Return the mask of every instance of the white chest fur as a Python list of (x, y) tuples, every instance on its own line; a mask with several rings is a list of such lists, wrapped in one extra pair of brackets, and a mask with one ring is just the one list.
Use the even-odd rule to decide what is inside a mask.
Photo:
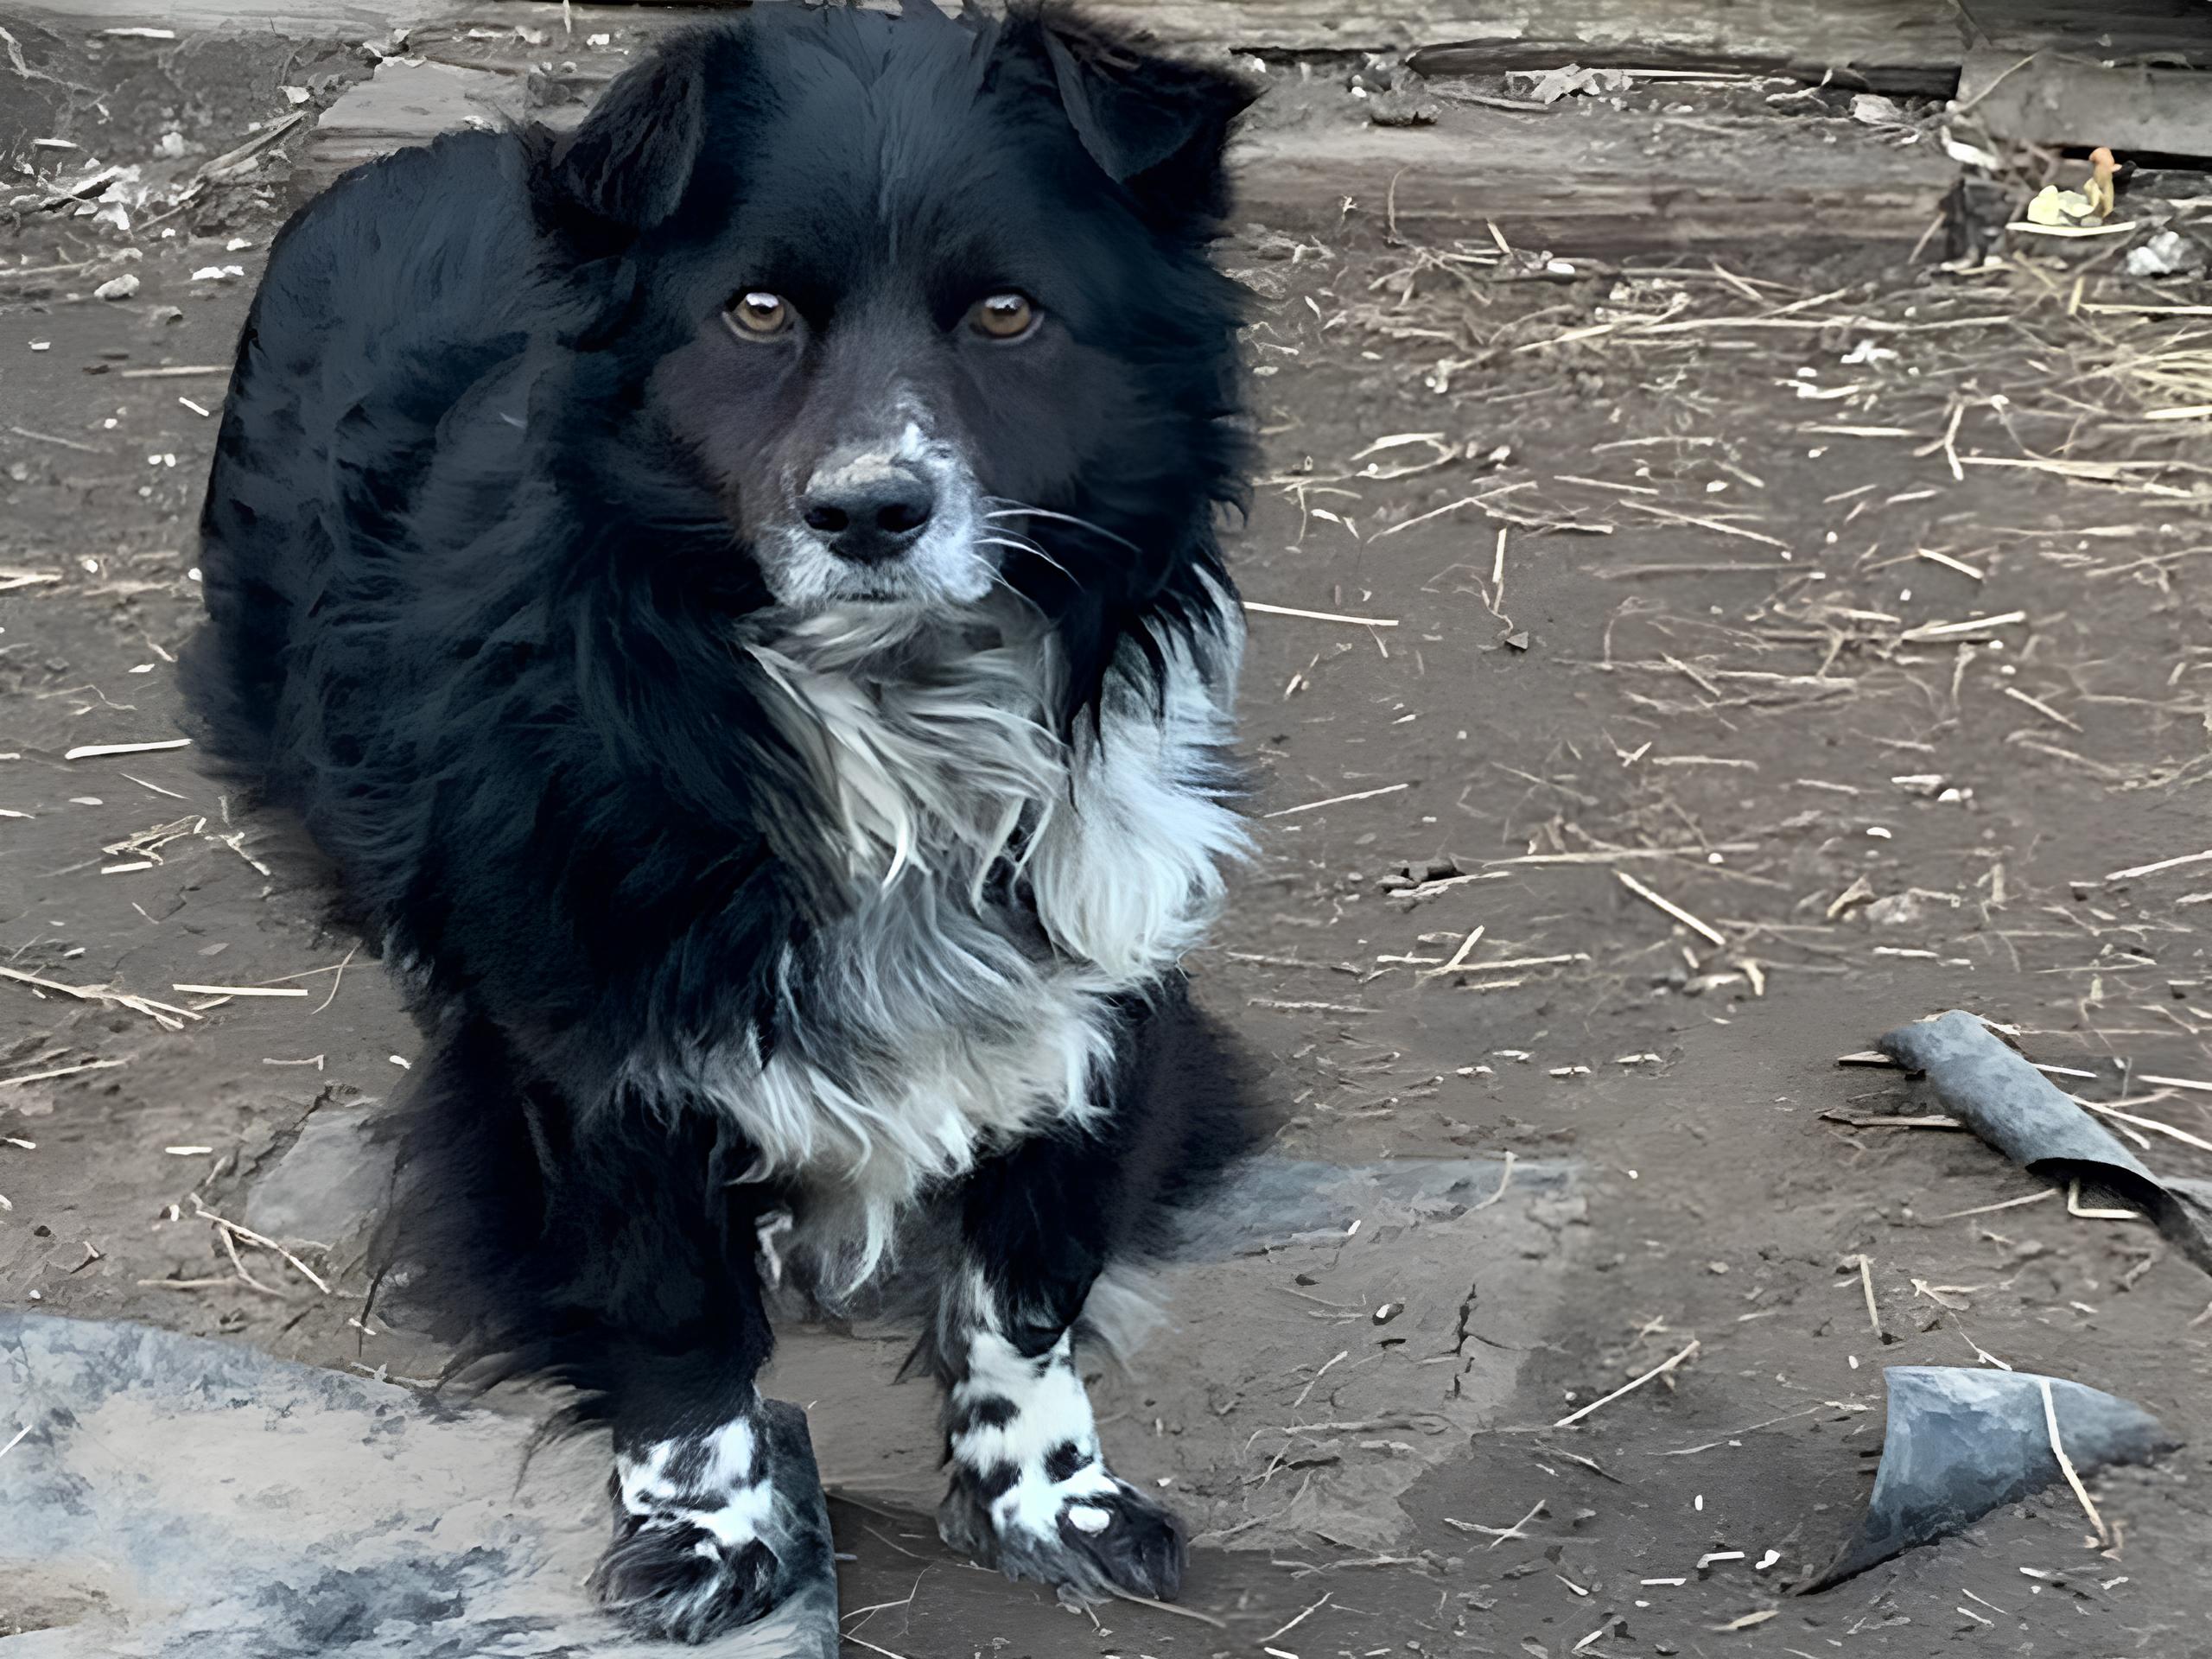
[(987, 1150), (1047, 1122), (1090, 1113), (1114, 1046), (1113, 998), (1147, 985), (1198, 940), (1222, 894), (1221, 863), (1243, 846), (1243, 830), (1221, 798), (1241, 620), (1224, 605), (1211, 679), (1185, 651), (1172, 651), (1164, 709), (1134, 683), (1110, 683), (1100, 728), (1065, 745), (1045, 721), (1058, 673), (1052, 637), (1010, 618), (982, 617), (956, 634), (890, 646), (853, 617), (819, 617), (753, 654), (781, 696), (771, 708), (816, 770), (848, 885), (834, 918), (787, 950), (779, 967), (779, 1041), (765, 1062), (751, 1033), (710, 1036), (651, 1067), (657, 1083), (702, 1092), (739, 1120), (769, 1172), (796, 1177), (810, 1196), (804, 1228), (834, 1280), (857, 1285), (878, 1265), (899, 1208), (928, 1183), (960, 1173)]

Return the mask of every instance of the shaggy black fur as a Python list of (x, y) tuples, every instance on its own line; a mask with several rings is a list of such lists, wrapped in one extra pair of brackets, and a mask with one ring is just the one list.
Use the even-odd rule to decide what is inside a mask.
[[(748, 1175), (753, 1152), (731, 1119), (701, 1103), (641, 1096), (625, 1061), (682, 1034), (751, 1027), (767, 1052), (791, 1038), (770, 990), (777, 957), (848, 903), (817, 784), (764, 713), (761, 674), (733, 640), (772, 601), (760, 552), (774, 472), (899, 375), (957, 408), (989, 493), (1087, 520), (1033, 519), (1002, 576), (1052, 620), (1071, 671), (1057, 715), (1070, 732), (1092, 721), (1116, 653), (1186, 636), (1203, 659), (1205, 583), (1225, 584), (1211, 518), (1241, 497), (1244, 452), (1234, 345), (1239, 295), (1206, 257), (1225, 203), (1220, 149), (1247, 92), (1215, 73), (1161, 63), (1068, 19), (1022, 12), (1002, 22), (767, 4), (675, 38), (613, 86), (581, 130), (454, 135), (348, 174), (283, 231), (241, 340), (201, 527), (208, 620), (181, 668), (197, 729), (218, 761), (301, 819), (335, 865), (344, 905), (400, 970), (429, 1041), (416, 1072), (388, 1250), (410, 1296), (496, 1372), (537, 1371), (575, 1387), (576, 1419), (612, 1422), (619, 1446), (713, 1425), (742, 1406), (769, 1344), (755, 1229), (791, 1195)], [(1103, 1130), (1012, 1147), (944, 1201), (1039, 1319), (1067, 1323), (1108, 1255), (1140, 1242), (1147, 1207), (1217, 1161), (1236, 1130), (1230, 1087), (1185, 1079), (1201, 1033), (1174, 983), (1129, 1009), (1127, 1053)], [(972, 351), (958, 321), (976, 297), (1009, 287), (1038, 297), (1048, 322), (1021, 353)], [(785, 358), (730, 340), (724, 304), (755, 286), (791, 296), (812, 333)]]

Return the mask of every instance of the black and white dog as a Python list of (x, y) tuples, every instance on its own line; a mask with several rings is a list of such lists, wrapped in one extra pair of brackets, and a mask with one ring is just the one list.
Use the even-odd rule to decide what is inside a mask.
[(1185, 1549), (1173, 1517), (1108, 1469), (1070, 1344), (1109, 1265), (1144, 1251), (1166, 1205), (1222, 1163), (1242, 1122), (1234, 1059), (1189, 1006), (1177, 963), (1204, 931), (1241, 838), (1225, 755), (1243, 625), (1212, 523), (1243, 491), (1236, 288), (1208, 259), (1226, 204), (1221, 150), (1249, 90), (1052, 14), (955, 20), (912, 0), (904, 16), (768, 3), (673, 39), (615, 83), (578, 130), (453, 136), (352, 173), (278, 238), (239, 349), (202, 526), (208, 622), (185, 660), (186, 690), (211, 749), (271, 804), (295, 810), (334, 864), (344, 904), (398, 967), (428, 1038), (406, 1112), (388, 1255), (396, 1280), (493, 1375), (541, 1374), (577, 1390), (570, 1421), (612, 1427), (617, 1530), (600, 1586), (644, 1630), (696, 1641), (758, 1616), (785, 1593), (797, 1493), (761, 1430), (771, 1289), (849, 1301), (902, 1256), (934, 1264), (923, 1357), (947, 1389), (945, 1536), (1008, 1572), (1088, 1592), (1175, 1592)]

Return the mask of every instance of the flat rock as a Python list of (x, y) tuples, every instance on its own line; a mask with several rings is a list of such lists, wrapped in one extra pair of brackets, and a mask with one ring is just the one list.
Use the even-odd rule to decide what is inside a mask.
[(309, 1116), (291, 1145), (252, 1182), (244, 1218), (257, 1230), (289, 1244), (313, 1243), (334, 1250), (359, 1239), (366, 1230), (386, 1192), (391, 1172), (391, 1149), (372, 1138), (375, 1102), (322, 1105)]
[[(397, 1386), (276, 1360), (254, 1351), (124, 1324), (0, 1313), (0, 1424), (29, 1430), (8, 1455), (0, 1516), (0, 1631), (4, 1659), (645, 1659), (671, 1649), (632, 1639), (588, 1601), (582, 1584), (608, 1535), (603, 1448), (590, 1441), (540, 1450), (518, 1485), (532, 1423), (489, 1409), (455, 1409)], [(691, 1650), (715, 1659), (829, 1659), (837, 1650), (833, 1563), (816, 1563), (818, 1583), (753, 1630)], [(795, 1443), (780, 1455), (806, 1455), (804, 1415), (785, 1408)]]

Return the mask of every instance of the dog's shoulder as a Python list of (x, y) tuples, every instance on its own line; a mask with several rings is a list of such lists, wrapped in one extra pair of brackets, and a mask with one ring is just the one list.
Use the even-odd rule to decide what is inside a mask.
[(233, 390), (233, 406), (270, 396), (302, 400), (298, 425), (308, 435), (326, 431), (350, 404), (388, 378), (420, 378), (423, 362), (518, 327), (550, 274), (530, 204), (531, 147), (519, 133), (487, 131), (449, 135), (352, 170), (302, 208), (278, 234), (245, 331)]

